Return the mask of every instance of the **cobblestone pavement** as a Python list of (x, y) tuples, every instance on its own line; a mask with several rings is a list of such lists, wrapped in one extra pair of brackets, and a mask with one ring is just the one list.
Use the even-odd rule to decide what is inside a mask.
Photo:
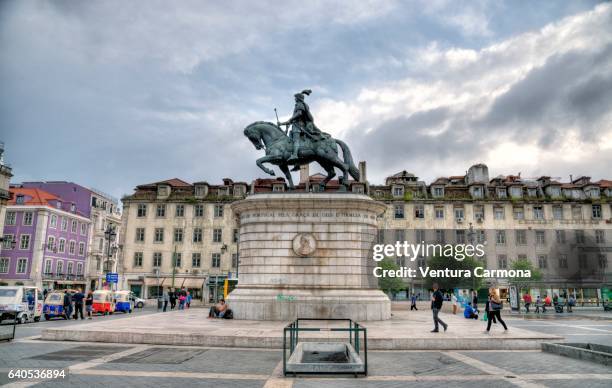
[[(497, 388), (517, 386), (524, 387), (612, 387), (612, 371), (607, 366), (534, 351), (369, 351), (369, 377), (310, 377), (282, 378), (282, 353), (278, 350), (252, 349), (229, 349), (151, 345), (49, 342), (32, 339), (18, 339), (13, 342), (0, 344), (0, 384), (9, 387), (52, 387), (56, 386), (69, 387), (189, 387), (193, 386), (228, 387), (292, 387), (301, 388), (326, 386), (331, 387), (436, 387), (440, 386), (463, 387), (489, 387), (494, 384)], [(67, 380), (32, 381), (8, 379), (8, 371), (17, 368), (68, 368)]]

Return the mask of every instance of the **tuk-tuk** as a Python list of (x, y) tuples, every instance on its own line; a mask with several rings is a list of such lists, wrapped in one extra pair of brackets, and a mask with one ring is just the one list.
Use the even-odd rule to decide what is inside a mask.
[(109, 290), (95, 290), (93, 293), (93, 300), (92, 309), (94, 313), (109, 314), (113, 314), (115, 310), (115, 304), (114, 295), (113, 291)]
[(130, 291), (125, 290), (121, 291), (117, 291), (114, 293), (115, 301), (115, 313), (120, 311), (126, 313), (132, 313), (134, 306), (134, 294)]
[(61, 317), (64, 319), (68, 318), (64, 310), (64, 296), (66, 292), (70, 292), (73, 290), (56, 290), (48, 293), (45, 301), (43, 311), (45, 320), (49, 320), (52, 318)]
[(0, 321), (7, 319), (15, 319), (21, 324), (34, 321), (38, 322), (42, 315), (43, 306), (41, 293), (36, 287), (30, 286), (0, 286)]

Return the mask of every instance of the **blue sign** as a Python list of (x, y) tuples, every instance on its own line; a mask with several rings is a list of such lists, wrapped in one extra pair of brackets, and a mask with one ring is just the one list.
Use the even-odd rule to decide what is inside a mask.
[(118, 273), (107, 273), (106, 276), (106, 282), (109, 283), (118, 283)]

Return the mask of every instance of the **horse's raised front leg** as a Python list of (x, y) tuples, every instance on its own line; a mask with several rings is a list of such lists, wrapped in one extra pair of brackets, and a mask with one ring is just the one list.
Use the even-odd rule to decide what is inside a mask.
[(279, 167), (284, 174), (288, 182), (288, 185), (290, 190), (294, 190), (295, 189), (291, 174), (287, 165), (288, 164), (280, 164)]
[(273, 170), (269, 169), (262, 164), (265, 163), (271, 163), (278, 158), (277, 156), (273, 156), (269, 155), (270, 156), (265, 156), (261, 158), (257, 159), (256, 164), (265, 172), (270, 175), (275, 176), (275, 174)]

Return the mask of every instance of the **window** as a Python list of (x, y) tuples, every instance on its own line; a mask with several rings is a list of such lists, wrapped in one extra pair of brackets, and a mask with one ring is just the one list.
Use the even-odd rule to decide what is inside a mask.
[(555, 231), (556, 237), (556, 242), (559, 244), (565, 244), (566, 242), (566, 237), (565, 230), (557, 230)]
[(166, 205), (164, 204), (158, 204), (156, 208), (156, 216), (162, 218), (160, 217), (165, 217), (166, 211)]
[(239, 257), (238, 253), (233, 253), (232, 256), (232, 266), (233, 268), (237, 268), (239, 263)]
[(575, 205), (573, 206), (572, 207), (572, 218), (575, 220), (581, 220), (583, 217), (582, 210), (582, 206), (580, 205)]
[(543, 220), (544, 218), (544, 210), (542, 206), (540, 205), (535, 205), (537, 206), (533, 206), (533, 216), (535, 220)]
[(3, 257), (5, 258), (0, 258), (0, 273), (6, 274), (8, 272), (10, 260), (9, 258)]
[(162, 253), (160, 252), (154, 252), (153, 255), (153, 267), (161, 267), (162, 263)]
[(485, 218), (484, 206), (482, 205), (474, 205), (473, 209), (474, 213), (474, 219), (478, 221), (479, 220), (484, 220)]
[(476, 233), (476, 239), (477, 243), (484, 244), (486, 241), (486, 232), (483, 230), (477, 230)]
[(424, 217), (424, 206), (421, 204), (418, 204), (414, 205), (414, 214), (416, 219), (423, 219)]
[(158, 243), (162, 243), (164, 240), (164, 229), (162, 228), (155, 228), (155, 237), (154, 242)]
[(215, 218), (219, 218), (223, 217), (224, 213), (224, 205), (222, 205), (216, 204), (218, 205), (214, 205), (214, 216)]
[(23, 219), (23, 225), (27, 226), (31, 226), (33, 223), (33, 213), (31, 212), (24, 212)]
[(546, 269), (548, 267), (547, 262), (547, 256), (545, 255), (538, 255), (538, 268), (542, 269)]
[(563, 218), (563, 207), (559, 205), (555, 205), (554, 207), (553, 205), (553, 218), (556, 220), (562, 220)]
[(201, 253), (192, 253), (192, 267), (195, 268), (200, 268), (201, 266)]
[(465, 234), (465, 230), (456, 230), (456, 243), (459, 244), (464, 244), (466, 241)]
[(592, 207), (592, 218), (595, 219), (600, 219), (602, 218), (602, 214), (601, 205), (597, 204), (593, 204)]
[(497, 230), (496, 233), (496, 244), (499, 245), (505, 245), (506, 243), (506, 235), (504, 230)]
[(516, 220), (523, 220), (524, 218), (524, 207), (522, 206), (518, 207), (514, 207), (513, 210), (513, 218)]
[(61, 260), (56, 262), (56, 274), (58, 275), (62, 275), (64, 274), (63, 265), (63, 260), (62, 262)]
[(61, 237), (58, 241), (58, 252), (60, 253), (64, 253), (65, 251), (65, 244), (66, 240), (62, 238)]
[(211, 267), (215, 268), (219, 268), (220, 267), (221, 257), (220, 253), (212, 253), (212, 260)]
[(76, 220), (72, 220), (71, 227), (71, 232), (73, 233), (77, 233), (78, 227), (78, 222)]
[(608, 265), (607, 260), (607, 258), (605, 254), (600, 254), (598, 257), (598, 265), (600, 269), (606, 269)]
[(517, 257), (518, 260), (525, 260), (527, 259), (527, 255), (525, 254), (518, 254)]
[(462, 207), (455, 207), (454, 210), (455, 219), (457, 220), (461, 220), (461, 222), (464, 218), (464, 208)]
[(201, 243), (203, 234), (202, 228), (194, 228), (193, 235), (193, 242), (196, 243)]
[(444, 207), (442, 206), (435, 206), (434, 208), (435, 218), (438, 219), (444, 219)]
[(98, 272), (101, 268), (101, 260), (102, 259), (98, 258), (96, 260), (96, 269)]
[(579, 267), (582, 269), (587, 269), (588, 267), (588, 259), (586, 254), (579, 254), (578, 258), (579, 260)]
[(239, 242), (239, 230), (236, 228), (234, 228), (233, 231), (232, 242), (235, 243)]
[(143, 263), (143, 252), (135, 252), (134, 255), (134, 267), (142, 267)]
[(513, 198), (518, 198), (522, 197), (522, 187), (517, 186), (513, 186), (509, 188), (510, 192), (510, 196)]
[(527, 245), (527, 235), (526, 230), (516, 230), (516, 236), (515, 234), (516, 240), (516, 245)]
[(63, 231), (67, 231), (68, 229), (68, 219), (66, 217), (62, 217), (61, 220), (61, 230)]
[(16, 213), (12, 211), (6, 213), (5, 222), (6, 225), (15, 225), (16, 223)]
[(497, 197), (500, 198), (506, 198), (507, 196), (507, 192), (505, 188), (498, 188), (497, 191)]
[(222, 242), (222, 230), (220, 229), (213, 229), (213, 242), (218, 243)]
[(136, 228), (135, 237), (135, 241), (138, 242), (145, 242), (145, 228)]
[(394, 218), (397, 219), (403, 219), (404, 217), (404, 204), (395, 204), (394, 207)]
[(425, 240), (425, 230), (422, 230), (419, 229), (415, 230), (415, 241), (418, 243), (424, 242)]
[(67, 252), (71, 255), (74, 255), (75, 253), (76, 246), (76, 242), (73, 240), (72, 239), (69, 243), (69, 252)]
[(533, 198), (537, 197), (537, 189), (535, 188), (528, 188), (527, 191), (528, 196)]
[(51, 274), (52, 272), (52, 261), (48, 259), (46, 261), (45, 259), (44, 273), (47, 274)]
[(204, 205), (202, 204), (196, 204), (194, 207), (194, 216), (197, 217), (203, 217), (204, 215)]
[(585, 237), (584, 230), (575, 230), (575, 239), (577, 244), (584, 244), (585, 242)]
[(396, 197), (403, 197), (404, 195), (404, 188), (402, 187), (394, 187), (393, 190), (393, 196)]
[(568, 268), (568, 262), (567, 255), (565, 254), (561, 254), (559, 257), (559, 268), (566, 269)]
[(80, 256), (84, 256), (85, 254), (85, 244), (84, 242), (80, 242), (79, 245), (79, 251), (78, 255)]
[(174, 252), (173, 255), (173, 266), (176, 268), (180, 268), (182, 265), (182, 253), (178, 252)]
[(55, 237), (53, 236), (49, 236), (48, 239), (46, 249), (49, 250), (54, 250), (55, 248)]
[(30, 247), (30, 235), (21, 235), (20, 238), (20, 249), (23, 250), (28, 250)]
[(14, 239), (14, 235), (10, 234), (5, 234), (3, 237), (2, 249), (4, 250), (8, 250), (12, 249), (11, 244), (12, 246), (12, 242)]
[(439, 243), (444, 243), (445, 241), (445, 239), (444, 230), (437, 230), (435, 231), (436, 237), (436, 242)]
[(419, 256), (417, 259), (417, 265), (420, 267), (425, 267), (426, 265), (426, 260), (423, 256)]
[(401, 229), (396, 229), (395, 232), (395, 240), (400, 242), (405, 241), (405, 230)]
[(147, 213), (147, 205), (145, 204), (138, 204), (137, 209), (137, 217), (146, 217)]
[(605, 231), (603, 230), (595, 230), (595, 241), (597, 244), (601, 244), (605, 243)]
[(174, 231), (174, 242), (178, 243), (182, 243), (183, 241), (183, 229), (181, 228), (175, 228)]
[(440, 197), (444, 197), (444, 188), (442, 187), (434, 187), (433, 194), (433, 196), (438, 198)]
[(99, 248), (98, 248), (101, 252), (103, 249), (104, 243), (104, 239), (102, 238), (100, 238), (99, 241)]
[(175, 212), (175, 216), (178, 217), (184, 217), (185, 210), (185, 206), (182, 204), (177, 204), (176, 207)]
[(505, 255), (498, 255), (498, 268), (501, 269), (506, 269), (508, 264), (507, 261), (507, 256)]
[(81, 230), (80, 234), (83, 236), (86, 236), (87, 234), (87, 224), (85, 223), (81, 223)]
[(50, 227), (52, 228), (56, 228), (57, 226), (57, 215), (53, 214), (52, 214), (50, 218)]
[(70, 260), (67, 264), (67, 269), (66, 273), (69, 275), (72, 275), (73, 273), (73, 262), (71, 261)]
[(545, 231), (541, 230), (536, 230), (535, 233), (536, 240), (536, 244), (542, 246), (546, 244), (545, 237)]
[(25, 274), (27, 269), (27, 258), (20, 258), (17, 260), (16, 273), (19, 274)]
[(482, 186), (474, 186), (472, 189), (472, 196), (475, 198), (483, 198), (483, 193), (484, 191)]
[(494, 214), (494, 219), (498, 220), (502, 220), (505, 218), (504, 209), (502, 206), (496, 206), (493, 208)]
[(83, 263), (79, 262), (77, 264), (77, 275), (83, 275)]

